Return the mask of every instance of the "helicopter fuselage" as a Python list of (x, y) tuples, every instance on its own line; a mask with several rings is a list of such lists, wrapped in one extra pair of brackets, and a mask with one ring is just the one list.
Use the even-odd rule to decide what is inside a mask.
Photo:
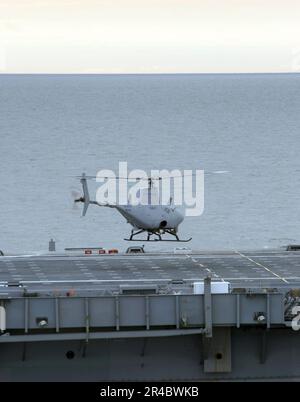
[(175, 206), (161, 205), (116, 205), (115, 208), (126, 218), (127, 222), (131, 224), (134, 228), (141, 229), (149, 230), (168, 229), (176, 229), (179, 225), (184, 219), (183, 215)]
[[(85, 216), (89, 205), (92, 204), (103, 207), (114, 208), (131, 224), (133, 228), (129, 239), (124, 239), (127, 240), (132, 241), (135, 236), (143, 232), (147, 232), (147, 241), (153, 241), (149, 238), (155, 234), (156, 238), (155, 241), (182, 241), (186, 242), (192, 239), (180, 240), (177, 233), (179, 224), (184, 220), (184, 215), (180, 212), (178, 208), (171, 203), (171, 197), (169, 205), (164, 205), (155, 202), (155, 199), (159, 200), (156, 189), (151, 186), (151, 181), (148, 188), (141, 189), (140, 194), (142, 203), (138, 203), (137, 205), (130, 203), (123, 205), (118, 204), (102, 203), (90, 200), (87, 184), (87, 176), (83, 173), (80, 180), (83, 188), (83, 196), (75, 200), (75, 202), (82, 202), (84, 205), (82, 216)], [(176, 238), (176, 240), (163, 240), (161, 235), (168, 234)], [(150, 202), (143, 203), (145, 200)]]

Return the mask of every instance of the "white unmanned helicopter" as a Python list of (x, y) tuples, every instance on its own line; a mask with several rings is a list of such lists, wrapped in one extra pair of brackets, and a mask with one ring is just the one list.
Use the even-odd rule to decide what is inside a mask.
[[(107, 203), (103, 204), (90, 200), (87, 182), (88, 179), (94, 179), (97, 177), (91, 176), (87, 176), (83, 173), (80, 180), (83, 190), (83, 196), (74, 200), (75, 203), (80, 202), (84, 204), (82, 216), (85, 216), (89, 205), (92, 204), (103, 207), (115, 208), (132, 226), (133, 228), (129, 239), (123, 239), (129, 241), (134, 241), (134, 236), (147, 231), (147, 240), (135, 239), (135, 241), (168, 241), (187, 242), (191, 240), (191, 238), (183, 240), (179, 238), (177, 234), (179, 225), (184, 219), (183, 214), (172, 204), (172, 200), (170, 200), (170, 205), (153, 205), (153, 203), (145, 205), (131, 205), (129, 202), (127, 205), (109, 204)], [(141, 197), (148, 197), (145, 199), (149, 201), (149, 197), (155, 196), (155, 190), (158, 190), (153, 185), (153, 180), (162, 180), (161, 177), (145, 179), (136, 178), (136, 180), (148, 180), (148, 187), (141, 190)], [(162, 239), (162, 235), (169, 234), (176, 238), (174, 239)], [(129, 179), (124, 177), (116, 177), (117, 180), (124, 179)], [(153, 234), (157, 238), (150, 239)], [(105, 179), (109, 179), (109, 177), (104, 177)]]

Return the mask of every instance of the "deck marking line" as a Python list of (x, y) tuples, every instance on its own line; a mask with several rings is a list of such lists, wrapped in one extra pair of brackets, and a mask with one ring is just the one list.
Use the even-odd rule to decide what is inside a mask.
[(251, 258), (241, 253), (237, 250), (233, 250), (242, 257), (245, 258), (258, 266), (262, 267), (263, 268), (267, 271), (275, 276), (286, 283), (289, 283), (286, 279), (277, 274), (267, 267), (262, 264), (258, 262), (257, 262)]
[[(222, 278), (217, 274), (213, 271), (208, 268), (205, 268), (205, 270), (212, 274), (215, 278), (220, 278), (221, 280), (221, 281), (225, 282), (223, 278)], [(204, 268), (204, 265), (200, 263), (189, 255), (187, 254), (186, 253), (186, 257), (192, 259), (190, 260), (194, 262), (194, 263), (202, 268)]]

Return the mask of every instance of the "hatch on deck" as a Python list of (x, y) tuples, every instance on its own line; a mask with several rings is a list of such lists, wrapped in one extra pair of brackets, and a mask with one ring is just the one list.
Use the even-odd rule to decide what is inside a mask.
[(141, 253), (145, 253), (144, 248), (144, 246), (131, 246), (133, 247), (128, 247), (126, 251), (126, 254), (132, 254)]

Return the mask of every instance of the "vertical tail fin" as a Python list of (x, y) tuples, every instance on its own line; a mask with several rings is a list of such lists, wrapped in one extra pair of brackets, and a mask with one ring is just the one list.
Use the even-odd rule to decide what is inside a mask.
[(83, 209), (82, 216), (85, 216), (89, 205), (90, 203), (89, 191), (88, 190), (87, 181), (85, 173), (82, 173), (82, 177), (81, 177), (80, 181), (82, 185), (83, 191), (84, 205)]

